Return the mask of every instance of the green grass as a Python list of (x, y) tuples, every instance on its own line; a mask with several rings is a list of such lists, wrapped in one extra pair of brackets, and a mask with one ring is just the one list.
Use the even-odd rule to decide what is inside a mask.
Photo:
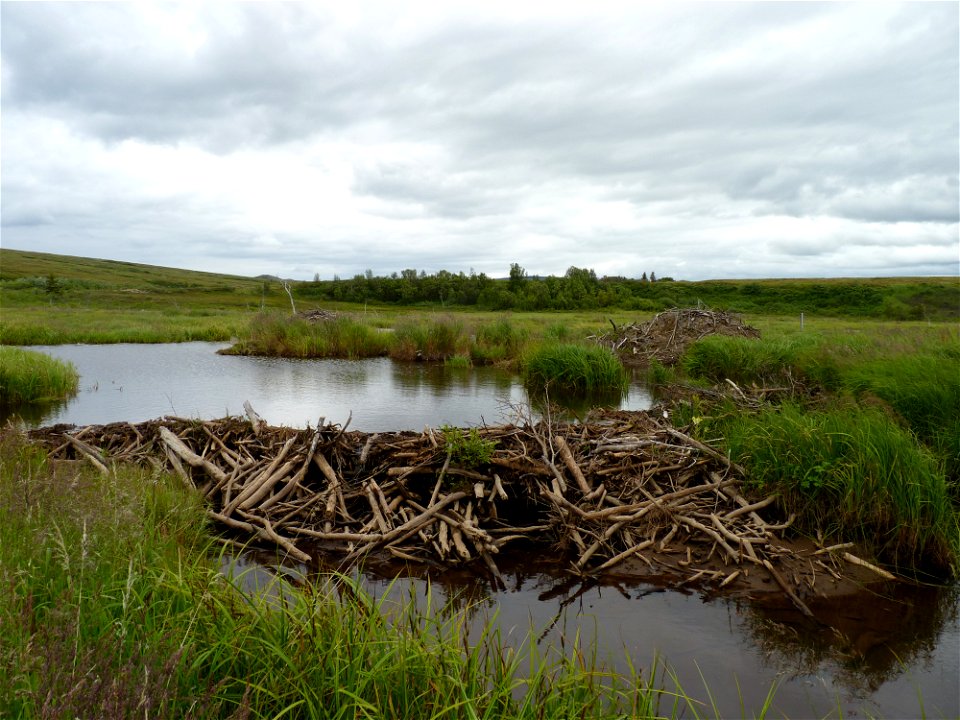
[(258, 312), (246, 329), (241, 332), (238, 341), (227, 352), (235, 354), (298, 358), (343, 358), (354, 359), (383, 356), (389, 352), (391, 340), (388, 336), (367, 324), (346, 316), (320, 322), (310, 322), (283, 312)]
[(594, 393), (625, 392), (628, 386), (628, 376), (620, 362), (612, 353), (602, 347), (570, 344), (550, 344), (534, 349), (524, 358), (522, 371), (524, 382), (529, 388), (540, 390), (544, 388), (562, 393)]
[(345, 577), (294, 586), (278, 579), (273, 587), (252, 594), (218, 571), (219, 561), (198, 496), (167, 474), (124, 466), (103, 477), (87, 464), (51, 463), (9, 429), (0, 437), (0, 611), (0, 716), (20, 718), (110, 717), (115, 718), (357, 718), (582, 718), (675, 716), (689, 710), (699, 717), (697, 702), (656, 674), (615, 675), (603, 669), (595, 650), (575, 641), (566, 649), (540, 649), (533, 633), (522, 648), (508, 649), (492, 625), (470, 632), (463, 610), (421, 609), (388, 593), (376, 601)]
[(725, 447), (747, 470), (749, 479), (779, 494), (799, 517), (797, 526), (810, 533), (821, 531), (867, 543), (879, 557), (904, 569), (915, 567), (946, 575), (960, 575), (960, 532), (957, 527), (960, 496), (960, 333), (956, 327), (921, 323), (855, 323), (820, 320), (800, 331), (798, 324), (767, 320), (764, 340), (706, 337), (689, 348), (679, 367), (690, 379), (724, 386), (727, 377), (748, 390), (751, 386), (790, 388), (782, 407), (770, 403), (753, 412), (699, 398), (681, 408), (676, 421), (696, 422), (696, 433)]
[(530, 342), (531, 330), (520, 326), (510, 318), (502, 316), (494, 320), (478, 325), (475, 334), (475, 339), (470, 349), (471, 360), (476, 365), (501, 364), (513, 364), (517, 362)]
[(391, 339), (389, 354), (395, 359), (409, 361), (415, 360), (432, 361), (440, 361), (466, 353), (468, 340), (464, 334), (464, 327), (462, 322), (449, 316), (438, 318), (410, 318), (398, 324)]
[(751, 339), (716, 335), (703, 338), (690, 347), (682, 358), (683, 370), (690, 376), (719, 383), (728, 378), (739, 383), (753, 383), (763, 386), (773, 387), (797, 381), (835, 390), (839, 377), (837, 363), (823, 348), (822, 340), (812, 335), (787, 338)]
[(701, 433), (719, 434), (732, 459), (748, 468), (748, 483), (764, 494), (778, 493), (782, 507), (798, 516), (797, 528), (813, 536), (820, 530), (826, 537), (862, 542), (881, 559), (907, 572), (914, 568), (940, 575), (957, 575), (960, 570), (960, 519), (944, 474), (932, 452), (917, 443), (913, 435), (881, 409), (848, 404), (812, 411), (788, 402), (777, 408), (768, 408), (756, 414), (734, 413), (705, 421)]
[(78, 388), (79, 376), (73, 365), (38, 352), (0, 345), (0, 403), (9, 406), (18, 406), (31, 403), (39, 403), (65, 399), (75, 394)]

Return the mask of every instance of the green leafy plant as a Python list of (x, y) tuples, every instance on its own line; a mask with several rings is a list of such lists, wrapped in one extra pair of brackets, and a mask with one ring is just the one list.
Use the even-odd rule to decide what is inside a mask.
[(489, 463), (496, 447), (496, 441), (483, 439), (476, 428), (471, 428), (466, 433), (461, 428), (446, 426), (441, 427), (444, 437), (445, 445), (452, 461), (460, 467), (469, 468), (477, 467)]

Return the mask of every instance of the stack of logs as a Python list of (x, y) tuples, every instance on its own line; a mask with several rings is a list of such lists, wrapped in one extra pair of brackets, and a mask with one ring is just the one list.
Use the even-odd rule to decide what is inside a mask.
[(315, 429), (270, 428), (248, 407), (248, 417), (206, 421), (167, 418), (134, 425), (122, 423), (71, 430), (53, 427), (32, 432), (56, 459), (84, 459), (109, 473), (108, 462), (135, 462), (170, 469), (207, 498), (210, 517), (223, 527), (274, 544), (299, 561), (311, 560), (306, 550), (331, 554), (349, 563), (377, 551), (408, 561), (458, 564), (480, 561), (502, 582), (495, 557), (507, 548), (537, 546), (569, 560), (574, 571), (585, 574), (611, 571), (629, 558), (652, 565), (652, 559), (679, 548), (687, 553), (672, 569), (687, 575), (685, 580), (725, 587), (753, 567), (765, 568), (797, 604), (802, 605), (775, 566), (785, 552), (777, 536), (793, 519), (769, 519), (775, 508), (773, 496), (751, 503), (739, 493), (742, 470), (717, 452), (644, 412), (607, 412), (581, 423), (525, 422), (521, 425), (477, 428), (474, 437), (494, 446), (487, 462), (475, 467), (460, 467), (442, 432), (428, 428), (421, 432), (360, 433), (321, 420)]

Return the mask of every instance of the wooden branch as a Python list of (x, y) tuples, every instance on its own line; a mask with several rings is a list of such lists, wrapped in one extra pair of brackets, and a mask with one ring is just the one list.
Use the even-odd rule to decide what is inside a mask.
[(208, 461), (193, 452), (175, 435), (170, 430), (164, 426), (160, 426), (159, 431), (160, 437), (167, 446), (183, 460), (193, 467), (201, 468), (216, 482), (226, 482), (228, 477), (222, 470)]

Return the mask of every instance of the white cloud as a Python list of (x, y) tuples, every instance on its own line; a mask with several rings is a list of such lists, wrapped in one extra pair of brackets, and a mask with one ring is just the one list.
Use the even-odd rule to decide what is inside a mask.
[(542, 5), (498, 2), (469, 7), (443, 3), (235, 4), (2, 4), (3, 102), (2, 209), (3, 245), (12, 247), (233, 272), (305, 277), (415, 269), (479, 270), (500, 276), (516, 261), (535, 274), (563, 273), (570, 264), (625, 276), (651, 271), (680, 278), (958, 273), (958, 167), (960, 163), (960, 12), (955, 4), (745, 4), (655, 5), (620, 3)]

